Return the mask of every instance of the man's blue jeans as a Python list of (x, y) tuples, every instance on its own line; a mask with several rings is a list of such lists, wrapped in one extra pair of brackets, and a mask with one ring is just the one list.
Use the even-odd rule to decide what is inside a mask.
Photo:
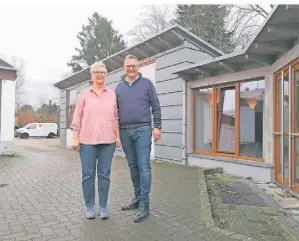
[(91, 145), (80, 144), (80, 155), (82, 167), (82, 186), (85, 203), (86, 207), (93, 207), (95, 203), (95, 179), (96, 171), (97, 169), (98, 185), (99, 204), (101, 208), (106, 208), (108, 198), (110, 183), (110, 175), (112, 159), (114, 154), (115, 148), (115, 143), (111, 144), (107, 144)]
[(128, 164), (130, 170), (131, 178), (133, 185), (135, 197), (139, 199), (140, 204), (149, 204), (149, 196), (151, 188), (151, 172), (150, 157), (152, 137), (152, 130), (151, 126), (144, 126), (135, 128), (121, 129), (120, 134), (121, 139), (122, 147), (125, 153)]

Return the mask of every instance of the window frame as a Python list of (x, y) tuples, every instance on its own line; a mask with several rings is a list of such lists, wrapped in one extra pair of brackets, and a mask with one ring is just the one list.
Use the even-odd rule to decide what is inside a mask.
[[(192, 128), (191, 144), (192, 146), (191, 151), (193, 154), (197, 154), (211, 156), (221, 157), (228, 158), (232, 158), (240, 160), (247, 160), (251, 161), (264, 162), (264, 158), (258, 158), (241, 155), (239, 149), (240, 143), (240, 83), (252, 82), (258, 80), (262, 80), (266, 81), (264, 76), (259, 77), (261, 78), (256, 78), (227, 84), (211, 86), (207, 86), (198, 88), (192, 88), (191, 93), (191, 103), (192, 107), (191, 108), (192, 112), (191, 117)], [(217, 121), (217, 92), (223, 88), (227, 88), (228, 87), (235, 87), (235, 147), (234, 153), (224, 152), (220, 152), (221, 150), (217, 150), (217, 144), (218, 140), (217, 137), (218, 133), (216, 124), (220, 124)], [(195, 145), (195, 140), (196, 136), (195, 131), (195, 107), (196, 109), (195, 100), (196, 97), (194, 93), (200, 89), (205, 89), (210, 87), (212, 90), (213, 101), (212, 106), (212, 152), (205, 152), (196, 150)]]

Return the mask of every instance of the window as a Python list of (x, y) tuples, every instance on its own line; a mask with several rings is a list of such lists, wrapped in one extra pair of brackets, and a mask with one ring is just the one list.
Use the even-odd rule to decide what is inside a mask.
[(235, 103), (235, 86), (231, 86), (233, 87), (217, 88), (217, 96), (216, 109), (217, 115), (216, 113), (217, 119), (217, 149), (219, 152), (230, 153), (235, 153), (235, 127), (236, 123), (235, 118), (236, 114)]
[[(294, 79), (295, 91), (294, 89), (295, 94), (294, 99), (295, 99), (294, 108), (294, 128), (296, 133), (299, 133), (299, 91), (299, 70), (295, 70), (297, 71), (294, 71)], [(294, 137), (294, 141), (295, 151), (294, 155), (295, 163), (295, 184), (298, 185), (299, 183), (299, 136), (295, 136), (297, 137)]]
[(240, 114), (239, 151), (241, 156), (244, 156), (258, 158), (263, 158), (263, 115), (264, 103), (265, 81), (263, 80), (253, 81), (240, 83)]
[(32, 124), (28, 125), (26, 129), (36, 129), (37, 125), (35, 124)]
[(77, 94), (76, 89), (74, 89), (68, 92), (68, 121), (67, 126), (69, 129), (72, 122), (74, 112), (77, 98)]
[(212, 90), (211, 88), (209, 89), (200, 89), (196, 91), (195, 92), (194, 100), (195, 102), (195, 150), (203, 152), (211, 152), (212, 150), (212, 121), (211, 123), (212, 115), (212, 105), (213, 99)]
[[(296, 70), (294, 74), (295, 86), (295, 103), (299, 103), (299, 70)], [(294, 105), (295, 109), (295, 132), (299, 132), (299, 107), (298, 105)]]
[(218, 86), (194, 90), (194, 99), (193, 140), (193, 148), (195, 153), (199, 153), (243, 159), (262, 161), (263, 155), (263, 117), (264, 103), (265, 81), (263, 80), (252, 80), (233, 84), (226, 86)]

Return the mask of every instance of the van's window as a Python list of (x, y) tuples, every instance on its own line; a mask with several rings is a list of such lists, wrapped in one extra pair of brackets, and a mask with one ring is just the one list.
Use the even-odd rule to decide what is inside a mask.
[(31, 124), (27, 126), (27, 129), (36, 129), (37, 125), (36, 127), (36, 124)]

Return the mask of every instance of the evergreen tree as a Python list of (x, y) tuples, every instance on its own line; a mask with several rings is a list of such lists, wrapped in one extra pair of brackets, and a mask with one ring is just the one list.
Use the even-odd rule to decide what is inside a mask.
[(179, 4), (177, 8), (177, 17), (176, 22), (182, 26), (188, 29), (196, 35), (200, 37), (207, 42), (224, 52), (230, 52), (234, 49), (235, 45), (233, 43), (233, 32), (228, 32), (226, 29), (226, 18), (229, 14), (231, 10), (231, 5), (207, 5), (193, 4), (189, 5), (185, 4)]
[(111, 21), (95, 12), (90, 19), (88, 17), (88, 25), (82, 25), (82, 31), (77, 34), (77, 38), (79, 39), (80, 43), (80, 48), (75, 48), (77, 54), (73, 55), (67, 65), (71, 67), (74, 72), (80, 71), (85, 67), (89, 66), (95, 62), (103, 59), (119, 51), (123, 50), (126, 46), (122, 35), (117, 32), (113, 27)]

